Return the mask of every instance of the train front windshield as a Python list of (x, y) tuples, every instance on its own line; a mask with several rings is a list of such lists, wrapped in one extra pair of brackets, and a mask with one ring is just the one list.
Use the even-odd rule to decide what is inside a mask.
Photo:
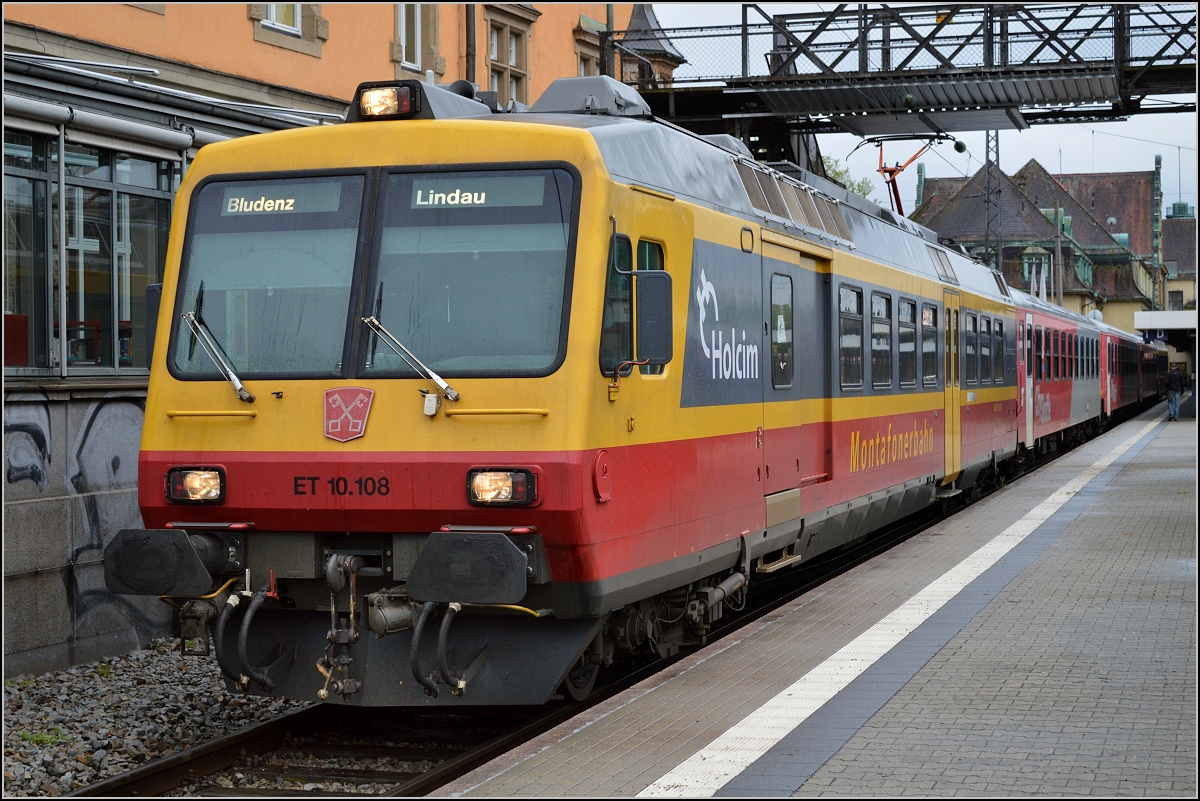
[[(444, 375), (534, 375), (548, 373), (558, 362), (565, 328), (565, 292), (569, 263), (570, 217), (573, 177), (563, 170), (391, 174), (386, 183), (386, 210), (377, 272), (372, 285), (372, 310), (385, 328), (435, 372)], [(366, 373), (413, 375), (398, 354), (372, 336), (366, 360)]]
[(185, 248), (169, 365), (180, 378), (213, 379), (221, 375), (196, 328), (202, 326), (240, 379), (273, 376), (314, 377), (346, 375), (348, 360), (357, 374), (404, 377), (417, 375), (395, 351), (361, 322), (370, 315), (426, 365), (442, 375), (545, 375), (558, 365), (565, 347), (574, 176), (562, 169), (384, 173), (377, 198), (366, 197), (367, 176), (351, 175), (205, 183), (195, 195)]

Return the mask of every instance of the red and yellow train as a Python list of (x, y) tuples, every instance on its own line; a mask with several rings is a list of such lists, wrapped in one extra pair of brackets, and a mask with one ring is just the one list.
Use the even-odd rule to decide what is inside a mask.
[(606, 77), (558, 80), (528, 112), (502, 113), (476, 100), (471, 89), (402, 81), (360, 86), (346, 124), (254, 136), (203, 148), (178, 194), (158, 320), (139, 468), (139, 496), (145, 529), (122, 531), (105, 552), (106, 582), (112, 592), (159, 595), (178, 606), (186, 651), (215, 651), (229, 685), (253, 692), (365, 705), (542, 703), (562, 693), (581, 698), (617, 652), (672, 652), (694, 642), (760, 577), (844, 546), (940, 499), (971, 492), (1032, 453), (1098, 430), (1121, 410), (1158, 395), (1163, 359), (1136, 338), (1010, 290), (992, 270), (940, 244), (932, 233), (793, 165), (762, 165), (732, 137), (700, 137), (654, 119), (636, 91)]

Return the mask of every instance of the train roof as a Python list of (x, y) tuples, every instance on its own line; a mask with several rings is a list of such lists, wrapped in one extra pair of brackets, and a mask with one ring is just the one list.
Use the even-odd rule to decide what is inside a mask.
[(1097, 329), (1103, 324), (1095, 320), (1036, 297), (1018, 289), (1009, 288), (1014, 302), (1019, 308), (1032, 309), (1070, 321), (1081, 327)]
[(1014, 302), (1018, 308), (1029, 309), (1035, 309), (1044, 313), (1068, 320), (1081, 327), (1091, 329), (1131, 341), (1142, 342), (1138, 334), (1129, 332), (1111, 325), (1082, 315), (1038, 298), (1023, 291), (1009, 288)]
[[(447, 117), (471, 118), (483, 124), (543, 124), (585, 131), (594, 139), (612, 179), (660, 191), (708, 208), (754, 220), (769, 228), (813, 241), (826, 248), (856, 253), (880, 263), (1005, 303), (1013, 302), (1009, 290), (998, 273), (960, 251), (940, 244), (934, 232), (802, 168), (788, 162), (769, 164), (758, 163), (738, 140), (728, 136), (704, 137), (652, 116), (649, 106), (634, 89), (607, 76), (556, 79), (532, 107), (510, 104), (509, 113), (480, 114), (480, 104), (456, 96)], [(817, 205), (817, 217), (828, 216), (815, 225), (791, 217), (782, 192), (799, 190)], [(463, 80), (447, 88), (412, 82), (401, 82), (430, 97), (444, 93), (474, 97), (474, 88)], [(420, 117), (443, 118), (432, 113), (436, 104), (429, 102)], [(363, 119), (355, 113), (361, 86), (348, 119)]]

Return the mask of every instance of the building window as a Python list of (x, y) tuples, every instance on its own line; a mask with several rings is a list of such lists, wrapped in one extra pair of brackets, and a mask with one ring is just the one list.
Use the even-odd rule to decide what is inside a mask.
[(317, 4), (252, 4), (247, 6), (247, 14), (254, 24), (254, 41), (291, 50), (319, 58), (321, 54), (323, 42), (329, 38), (328, 22), (320, 14), (321, 5)]
[(396, 8), (397, 28), (397, 40), (400, 45), (400, 63), (403, 68), (412, 71), (421, 72), (421, 6), (417, 4), (398, 4)]
[(600, 33), (606, 29), (605, 23), (582, 14), (574, 30), (575, 48), (577, 59), (579, 77), (595, 76), (600, 74), (600, 56), (599, 45)]
[(529, 82), (528, 59), (529, 39), (532, 25), (541, 14), (531, 6), (515, 4), (500, 6), (486, 6), (488, 33), (489, 88), (497, 93), (498, 102), (503, 106), (510, 101), (528, 104)]
[(872, 324), (871, 332), (872, 342), (872, 385), (876, 388), (887, 388), (892, 386), (892, 301), (890, 297), (874, 293), (871, 298)]
[(1173, 311), (1182, 311), (1184, 302), (1182, 291), (1168, 291), (1168, 310)]
[(297, 36), (301, 36), (301, 4), (266, 4), (264, 8), (264, 17), (261, 23), (265, 26)]
[[(123, 372), (122, 367), (144, 373), (147, 362), (146, 287), (161, 280), (170, 220), (171, 193), (178, 175), (178, 164), (74, 144), (66, 145), (64, 202), (65, 264), (59, 265), (57, 141), (9, 129), (5, 131), (5, 367), (8, 374), (39, 375), (61, 370), (64, 346), (68, 374)], [(61, 304), (60, 287), (65, 288), (66, 304)]]
[(922, 339), (921, 343), (922, 379), (924, 384), (932, 386), (938, 384), (937, 341), (938, 330), (937, 315), (937, 308), (926, 304), (922, 309)]
[(773, 274), (771, 278), (771, 314), (770, 331), (772, 366), (772, 384), (774, 388), (786, 388), (792, 386), (794, 373), (793, 326), (792, 308), (793, 304), (793, 293), (792, 280), (789, 276)]
[(1049, 252), (1039, 247), (1030, 247), (1022, 251), (1022, 275), (1025, 285), (1029, 287), (1031, 294), (1037, 294), (1040, 284), (1041, 276), (1047, 272), (1049, 267)]
[(840, 382), (842, 389), (860, 389), (863, 384), (863, 323), (862, 290), (843, 286), (839, 290), (839, 364)]

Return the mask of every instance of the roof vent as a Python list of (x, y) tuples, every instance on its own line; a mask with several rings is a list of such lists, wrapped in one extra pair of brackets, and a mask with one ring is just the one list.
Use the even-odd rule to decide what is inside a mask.
[(752, 153), (742, 140), (729, 134), (713, 134), (711, 135), (703, 135), (702, 138), (718, 146), (750, 159), (754, 158)]
[(629, 117), (653, 117), (651, 109), (636, 90), (608, 76), (589, 76), (585, 77), (556, 79), (533, 105), (531, 111), (535, 113), (582, 113)]

